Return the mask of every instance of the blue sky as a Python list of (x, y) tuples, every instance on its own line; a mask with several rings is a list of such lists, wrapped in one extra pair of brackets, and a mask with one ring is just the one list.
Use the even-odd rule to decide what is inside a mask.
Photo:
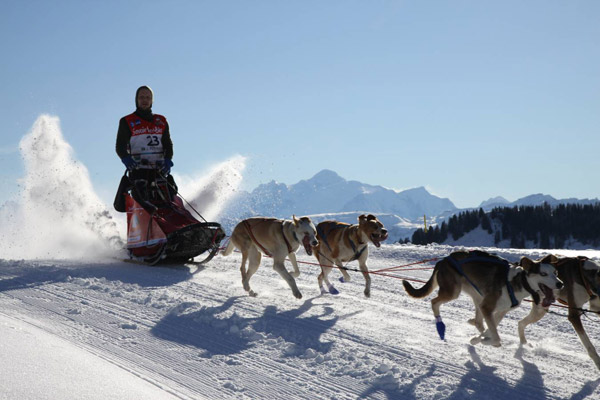
[(18, 193), (18, 180), (25, 173), (17, 145), (42, 112), (60, 117), (64, 138), (73, 146), (76, 158), (84, 162), (99, 193), (110, 200), (124, 169), (113, 150), (119, 118), (133, 111), (135, 89), (144, 83), (155, 89), (154, 111), (168, 117), (175, 148), (174, 173), (194, 175), (239, 154), (247, 157), (243, 188), (249, 189), (271, 180), (292, 184), (328, 167), (347, 179), (399, 189), (424, 186), (436, 195), (449, 198), (459, 207), (472, 207), (497, 194), (512, 200), (534, 193), (583, 198), (600, 197), (600, 67), (600, 1), (312, 1), (3, 1), (0, 16), (0, 118), (3, 128), (0, 150), (1, 203)]

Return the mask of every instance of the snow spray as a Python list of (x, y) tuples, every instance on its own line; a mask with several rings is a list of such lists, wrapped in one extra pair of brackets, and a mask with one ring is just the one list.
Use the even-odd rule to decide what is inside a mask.
[(112, 254), (123, 245), (119, 230), (106, 207), (93, 190), (87, 168), (73, 157), (72, 147), (66, 142), (61, 132), (58, 118), (47, 115), (41, 115), (34, 124), (30, 132), (21, 139), (20, 149), (25, 165), (26, 176), (21, 180), (21, 189), (17, 201), (7, 203), (0, 207), (0, 257), (16, 259), (55, 259), (92, 258)]
[(242, 173), (245, 167), (246, 158), (242, 156), (236, 156), (213, 167), (208, 173), (192, 178), (188, 178), (174, 174), (175, 179), (179, 187), (179, 191), (184, 198), (209, 221), (218, 219), (219, 215), (223, 210), (225, 206), (238, 192), (239, 187), (242, 181)]

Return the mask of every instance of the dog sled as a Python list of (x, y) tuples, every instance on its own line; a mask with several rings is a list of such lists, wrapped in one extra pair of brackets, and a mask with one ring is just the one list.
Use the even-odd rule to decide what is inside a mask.
[(127, 212), (127, 241), (126, 248), (131, 260), (154, 266), (159, 263), (181, 263), (193, 261), (196, 256), (205, 255), (202, 260), (194, 263), (203, 264), (211, 260), (219, 250), (221, 240), (225, 237), (225, 233), (219, 223), (206, 221), (198, 212), (191, 207), (201, 220), (196, 219), (184, 206), (182, 198), (177, 194), (177, 188), (171, 176), (164, 176), (157, 171), (152, 171), (151, 178), (132, 180), (127, 171), (123, 177), (113, 205), (117, 211)]

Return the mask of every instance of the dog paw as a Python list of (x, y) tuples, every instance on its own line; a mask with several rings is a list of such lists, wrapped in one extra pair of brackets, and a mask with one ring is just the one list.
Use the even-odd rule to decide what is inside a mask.
[(489, 337), (486, 337), (480, 336), (480, 343), (482, 343), (484, 345), (496, 347), (501, 347), (501, 342), (498, 340), (494, 340)]
[(370, 296), (370, 290), (368, 289), (367, 288), (364, 292), (365, 297), (369, 298)]
[(333, 295), (338, 295), (339, 293), (339, 291), (332, 285), (330, 286), (329, 287), (329, 293)]
[(477, 336), (470, 339), (470, 343), (471, 345), (475, 345), (481, 343), (483, 339), (482, 338), (481, 336)]
[(482, 338), (484, 338), (486, 340), (491, 340), (492, 338), (492, 334), (489, 329), (487, 329), (481, 333)]
[(299, 292), (294, 292), (294, 296), (298, 299), (301, 299), (302, 298), (302, 294), (298, 291)]
[(257, 297), (257, 293), (252, 290), (249, 290), (248, 293), (250, 297)]

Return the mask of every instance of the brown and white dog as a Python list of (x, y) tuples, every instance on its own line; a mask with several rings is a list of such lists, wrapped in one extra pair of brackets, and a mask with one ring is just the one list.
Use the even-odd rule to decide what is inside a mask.
[(358, 216), (358, 224), (352, 225), (335, 221), (323, 221), (317, 225), (317, 236), (319, 243), (315, 250), (315, 255), (321, 267), (321, 272), (318, 278), (318, 283), (322, 293), (326, 293), (323, 282), (327, 285), (328, 291), (332, 294), (338, 294), (337, 289), (328, 281), (328, 276), (335, 263), (340, 270), (343, 276), (340, 281), (350, 281), (351, 278), (344, 267), (343, 262), (358, 260), (360, 270), (365, 278), (365, 296), (370, 297), (370, 285), (371, 281), (366, 263), (368, 256), (368, 242), (373, 243), (376, 247), (380, 247), (380, 242), (387, 239), (388, 234), (382, 223), (373, 215), (363, 215)]
[[(302, 296), (297, 286), (294, 278), (300, 275), (295, 253), (302, 243), (308, 255), (312, 255), (312, 247), (317, 246), (316, 229), (309, 217), (296, 218), (294, 215), (292, 220), (284, 220), (272, 218), (258, 217), (246, 219), (237, 224), (232, 233), (230, 241), (222, 255), (229, 255), (237, 247), (242, 253), (241, 271), (243, 288), (252, 296), (256, 296), (256, 292), (250, 289), (249, 281), (260, 265), (262, 254), (273, 257), (273, 269), (287, 282), (296, 298), (300, 299)], [(291, 275), (286, 269), (284, 263), (287, 256), (292, 263), (294, 271)], [(246, 271), (246, 261), (249, 265)]]
[[(522, 300), (530, 295), (539, 299), (540, 295), (544, 295), (544, 302), (548, 303), (554, 300), (552, 289), (561, 289), (562, 283), (558, 278), (555, 268), (549, 263), (535, 262), (528, 259), (522, 261), (522, 268), (494, 255), (479, 251), (462, 251), (453, 253), (436, 263), (432, 276), (422, 288), (416, 289), (404, 279), (403, 286), (411, 297), (422, 298), (430, 294), (435, 288), (440, 287), (437, 296), (431, 300), (432, 307), (439, 335), (443, 340), (445, 328), (440, 315), (440, 305), (455, 299), (463, 292), (472, 297), (476, 310), (476, 317), (468, 322), (476, 326), (480, 334), (471, 340), (472, 345), (487, 339), (494, 346), (500, 346), (501, 342), (497, 330), (498, 323), (510, 309), (520, 304)], [(483, 319), (488, 329), (484, 331)]]
[[(569, 306), (568, 318), (589, 355), (600, 370), (600, 358), (583, 327), (581, 321), (582, 309), (585, 304), (589, 302), (589, 309), (597, 315), (600, 311), (600, 264), (585, 257), (572, 257), (558, 258), (550, 254), (539, 261), (549, 263), (555, 266), (558, 272), (558, 277), (564, 282), (564, 286), (557, 294), (558, 301)], [(525, 336), (525, 329), (529, 324), (537, 322), (548, 312), (548, 304), (533, 304), (530, 314), (521, 320), (518, 325), (518, 330), (521, 343), (527, 343)]]

